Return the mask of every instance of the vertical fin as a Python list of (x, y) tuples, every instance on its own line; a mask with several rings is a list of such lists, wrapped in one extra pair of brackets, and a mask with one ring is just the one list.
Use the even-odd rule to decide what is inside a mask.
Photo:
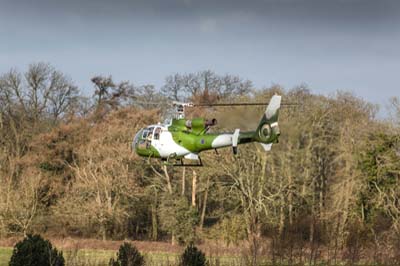
[(279, 111), (281, 103), (281, 95), (274, 95), (271, 99), (261, 120), (256, 131), (254, 138), (257, 141), (266, 144), (278, 142), (278, 138), (280, 134), (278, 125), (278, 121)]
[(239, 139), (240, 129), (235, 129), (235, 130), (232, 136), (232, 144), (233, 152), (236, 156), (237, 153), (238, 139)]
[(275, 95), (271, 98), (270, 103), (269, 103), (265, 112), (265, 117), (268, 122), (273, 123), (271, 122), (276, 122), (278, 118), (278, 115), (281, 103), (281, 96), (277, 95)]

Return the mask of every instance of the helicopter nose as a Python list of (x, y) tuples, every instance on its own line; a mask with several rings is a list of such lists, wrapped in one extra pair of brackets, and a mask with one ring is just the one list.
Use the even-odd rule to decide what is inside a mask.
[(132, 142), (132, 145), (131, 146), (133, 151), (135, 151), (138, 143), (139, 137), (142, 131), (141, 129), (135, 136)]
[(135, 151), (136, 149), (136, 144), (134, 139), (132, 142), (131, 149), (132, 147), (132, 151)]

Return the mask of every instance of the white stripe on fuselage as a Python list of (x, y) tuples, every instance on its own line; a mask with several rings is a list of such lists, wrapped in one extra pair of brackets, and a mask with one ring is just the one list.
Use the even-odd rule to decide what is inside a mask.
[(213, 141), (211, 145), (214, 148), (218, 148), (230, 146), (232, 145), (232, 134), (222, 134), (218, 136), (213, 140)]
[(176, 154), (176, 156), (183, 156), (190, 153), (190, 151), (178, 144), (173, 140), (172, 134), (165, 129), (164, 128), (160, 135), (160, 139), (158, 140), (154, 140), (152, 141), (152, 145), (159, 153), (162, 158), (166, 158), (174, 154)]

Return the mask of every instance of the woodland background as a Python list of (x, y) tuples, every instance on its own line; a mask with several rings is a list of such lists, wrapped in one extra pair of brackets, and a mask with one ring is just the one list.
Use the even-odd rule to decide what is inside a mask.
[[(46, 63), (34, 63), (22, 72), (14, 69), (0, 75), (0, 239), (38, 233), (54, 238), (94, 238), (108, 240), (138, 240), (172, 242), (177, 245), (191, 242), (236, 247), (249, 257), (252, 265), (256, 265), (260, 257), (266, 257), (273, 262), (304, 263), (314, 264), (323, 261), (335, 264), (344, 261), (351, 263), (367, 261), (382, 265), (400, 263), (400, 98), (392, 97), (386, 119), (377, 119), (378, 107), (347, 92), (339, 91), (328, 97), (313, 94), (304, 85), (288, 90), (276, 85), (266, 88), (254, 88), (252, 82), (233, 75), (220, 75), (211, 71), (167, 76), (164, 87), (157, 89), (153, 86), (114, 81), (111, 76), (97, 76), (92, 79), (95, 92), (92, 96), (84, 96), (83, 90), (74, 85), (73, 80)], [(164, 167), (157, 161), (150, 163), (132, 153), (131, 142), (135, 133), (141, 128), (160, 121), (167, 115), (167, 100), (188, 100), (196, 102), (237, 102), (248, 101), (267, 102), (274, 93), (282, 94), (284, 102), (297, 102), (299, 106), (282, 109), (280, 113), (281, 140), (267, 154), (259, 144), (241, 145), (237, 156), (228, 148), (216, 153), (211, 151), (201, 154), (205, 167), (193, 168)], [(227, 131), (235, 129), (250, 130), (256, 127), (265, 107), (232, 107), (228, 108), (189, 109), (187, 117), (202, 116), (217, 119), (219, 123), (212, 131)]]

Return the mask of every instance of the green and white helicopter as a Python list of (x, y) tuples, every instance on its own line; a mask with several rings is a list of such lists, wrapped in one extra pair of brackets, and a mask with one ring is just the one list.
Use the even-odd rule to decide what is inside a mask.
[[(262, 103), (200, 104), (173, 102), (173, 106), (177, 109), (174, 117), (162, 124), (160, 123), (143, 128), (136, 134), (132, 143), (132, 149), (140, 156), (151, 158), (160, 158), (167, 164), (171, 164), (175, 166), (203, 166), (199, 153), (203, 151), (222, 148), (232, 146), (234, 154), (237, 154), (237, 149), (238, 145), (253, 142), (259, 142), (266, 151), (270, 151), (273, 143), (277, 143), (280, 135), (278, 120), (279, 110), (281, 106), (281, 96), (275, 94), (271, 99), (257, 127), (254, 131), (241, 132), (240, 129), (236, 129), (231, 133), (208, 133), (209, 129), (216, 124), (216, 119), (208, 120), (203, 118), (185, 119), (184, 112), (185, 107), (206, 106), (227, 106), (250, 105), (260, 105)], [(189, 164), (185, 164), (183, 159), (187, 159), (196, 162)]]

